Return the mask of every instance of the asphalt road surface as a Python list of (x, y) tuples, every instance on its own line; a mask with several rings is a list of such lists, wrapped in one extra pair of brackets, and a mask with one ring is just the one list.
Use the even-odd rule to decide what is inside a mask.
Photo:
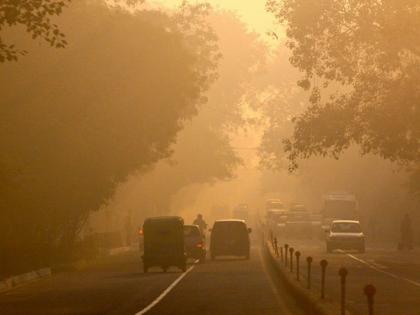
[(302, 261), (303, 275), (306, 271), (306, 265), (305, 261), (307, 256), (312, 256), (314, 260), (313, 267), (313, 287), (319, 290), (321, 281), (319, 261), (323, 259), (328, 261), (326, 284), (326, 293), (328, 298), (339, 302), (340, 286), (340, 279), (337, 271), (342, 267), (348, 268), (347, 285), (347, 308), (354, 314), (367, 314), (367, 302), (362, 290), (366, 284), (372, 284), (378, 289), (375, 298), (375, 314), (388, 315), (420, 315), (420, 248), (412, 251), (400, 252), (396, 250), (395, 244), (388, 244), (368, 243), (366, 253), (360, 253), (349, 251), (343, 251), (327, 254), (324, 242), (313, 240), (300, 240), (282, 239), (279, 244), (287, 243), (302, 252)]
[[(269, 267), (264, 264), (259, 248), (253, 248), (250, 260), (227, 258), (191, 266), (190, 271), (184, 276), (175, 269), (163, 274), (158, 268), (147, 274), (142, 274), (138, 253), (131, 252), (107, 258), (80, 271), (64, 272), (42, 280), (22, 286), (6, 293), (0, 294), (0, 314), (6, 315), (95, 314), (148, 314), (152, 315), (179, 314), (185, 315), (192, 314), (253, 314), (257, 315), (272, 314), (297, 315), (301, 314), (294, 302), (282, 288), (280, 284), (272, 280)], [(148, 310), (151, 305), (155, 306)]]

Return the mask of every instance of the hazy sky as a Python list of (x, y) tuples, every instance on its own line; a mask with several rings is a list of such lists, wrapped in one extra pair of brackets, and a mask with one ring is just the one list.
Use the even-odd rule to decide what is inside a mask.
[[(236, 12), (250, 27), (252, 29), (259, 32), (259, 33), (264, 34), (268, 31), (273, 30), (273, 26), (274, 20), (271, 14), (267, 13), (265, 10), (265, 0), (208, 0), (208, 2), (215, 6), (219, 6), (221, 8), (231, 10)], [(155, 0), (158, 2), (169, 5), (175, 5), (179, 4), (183, 0)], [(204, 2), (202, 1), (190, 1), (191, 3), (198, 2)]]

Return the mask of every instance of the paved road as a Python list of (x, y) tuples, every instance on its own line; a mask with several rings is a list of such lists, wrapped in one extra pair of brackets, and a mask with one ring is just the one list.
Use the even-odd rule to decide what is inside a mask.
[[(181, 274), (176, 269), (165, 274), (157, 269), (148, 274), (141, 273), (138, 253), (127, 253), (115, 257), (111, 257), (82, 271), (62, 273), (47, 279), (32, 283), (0, 295), (0, 314), (5, 315), (22, 315), (109, 314), (136, 314), (145, 308), (164, 292)], [(257, 315), (272, 314), (296, 315), (300, 314), (293, 302), (277, 283), (272, 282), (269, 271), (262, 260), (259, 248), (253, 248), (251, 260), (225, 259), (194, 266), (192, 270), (152, 309), (146, 314), (185, 314), (253, 314)]]
[(393, 245), (368, 244), (366, 253), (362, 254), (355, 252), (339, 252), (327, 254), (325, 248), (325, 243), (319, 241), (295, 240), (289, 240), (280, 241), (281, 245), (287, 242), (302, 253), (303, 261), (309, 256), (314, 257), (313, 274), (314, 287), (319, 290), (320, 280), (320, 273), (319, 260), (324, 259), (328, 260), (326, 292), (329, 298), (338, 301), (340, 292), (338, 271), (340, 267), (346, 267), (349, 271), (347, 283), (348, 308), (355, 314), (367, 314), (366, 299), (362, 291), (365, 284), (374, 284), (377, 288), (375, 306), (376, 314), (387, 315), (420, 315), (420, 249), (408, 252), (398, 252)]

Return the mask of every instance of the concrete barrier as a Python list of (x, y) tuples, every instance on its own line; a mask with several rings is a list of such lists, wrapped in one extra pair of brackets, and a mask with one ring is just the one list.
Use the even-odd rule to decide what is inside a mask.
[[(272, 266), (275, 273), (279, 278), (294, 298), (298, 304), (302, 307), (306, 314), (313, 315), (335, 315), (340, 314), (340, 305), (333, 301), (327, 299), (321, 300), (319, 292), (312, 291), (304, 287), (305, 282), (298, 282), (295, 275), (291, 273), (289, 269), (284, 267), (278, 259), (276, 259), (274, 251), (268, 243), (264, 243), (265, 254), (268, 261)], [(345, 315), (352, 315), (347, 310)]]
[[(0, 281), (0, 293), (8, 291), (13, 289), (21, 285), (44, 278), (48, 277), (52, 275), (52, 268), (41, 268), (41, 269), (30, 271), (30, 272), (14, 276), (4, 279)], [(54, 267), (54, 273), (57, 272), (69, 270), (82, 270), (87, 267), (90, 263), (86, 260), (80, 260), (78, 261)], [(133, 250), (134, 247), (125, 246), (111, 249), (107, 251), (106, 255), (112, 256), (117, 255)]]
[(41, 268), (43, 269), (36, 270), (26, 273), (10, 277), (0, 281), (0, 292), (5, 292), (13, 289), (21, 285), (34, 281), (51, 276), (51, 268)]

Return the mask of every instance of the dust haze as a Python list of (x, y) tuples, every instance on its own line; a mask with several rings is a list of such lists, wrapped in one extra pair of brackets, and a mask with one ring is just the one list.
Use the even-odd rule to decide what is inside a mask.
[[(286, 243), (317, 259), (326, 258), (336, 274), (340, 266), (348, 266), (357, 281), (350, 282), (347, 310), (352, 314), (365, 314), (366, 302), (361, 291), (365, 281), (389, 286), (392, 281), (401, 281), (401, 294), (388, 310), (385, 301), (393, 296), (384, 288), (379, 301), (380, 314), (407, 314), (408, 310), (419, 309), (419, 301), (408, 299), (419, 294), (420, 196), (420, 7), (416, 1), (327, 1), (273, 0), (246, 4), (239, 1), (112, 1), (100, 0), (46, 1), (7, 1), (0, 2), (0, 308), (8, 314), (136, 314), (158, 297), (146, 294), (143, 303), (131, 296), (137, 287), (149, 287), (160, 293), (168, 286), (157, 267), (167, 273), (173, 266), (190, 273), (184, 283), (202, 268), (228, 290), (223, 281), (238, 272), (254, 274), (239, 287), (253, 284), (256, 291), (273, 293), (263, 273), (275, 278), (262, 259)], [(202, 238), (188, 251), (186, 234), (177, 248), (186, 260), (155, 264), (148, 252), (163, 256), (175, 249), (175, 233), (165, 241), (158, 237), (160, 220), (168, 220), (184, 227), (184, 233), (196, 233)], [(150, 310), (150, 314), (198, 314), (201, 298), (185, 302), (181, 287), (174, 303), (169, 296)], [(208, 314), (254, 314), (250, 307), (231, 309), (218, 300), (229, 295), (206, 278), (202, 281), (208, 296)], [(104, 283), (98, 272), (116, 272), (120, 269), (131, 282), (119, 296), (115, 282)], [(13, 283), (41, 270), (47, 273), (52, 283), (33, 281), (33, 288)], [(57, 306), (48, 305), (48, 292), (62, 287), (60, 276), (72, 282), (67, 292), (57, 296)], [(99, 298), (90, 304), (85, 301), (85, 294), (106, 289), (107, 294), (118, 296), (118, 303)], [(291, 297), (278, 310), (288, 308), (295, 314), (307, 313)], [(142, 272), (156, 273), (156, 281), (128, 276)], [(339, 239), (344, 230), (357, 234), (358, 240)], [(338, 289), (326, 294), (330, 302), (339, 304)], [(245, 261), (230, 258), (212, 266), (219, 256), (244, 256)], [(20, 295), (24, 303), (18, 307), (14, 296), (2, 296), (10, 291)], [(250, 299), (241, 293), (230, 304), (238, 305)], [(73, 307), (66, 295), (78, 291)], [(230, 238), (237, 248), (231, 252), (227, 249)], [(242, 229), (246, 236), (233, 236)], [(88, 287), (83, 278), (92, 276)]]

